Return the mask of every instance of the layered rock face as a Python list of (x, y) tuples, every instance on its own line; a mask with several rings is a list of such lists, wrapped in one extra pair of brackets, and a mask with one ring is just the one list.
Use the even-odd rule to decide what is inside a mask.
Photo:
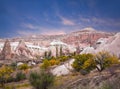
[(120, 56), (120, 33), (117, 33), (117, 34), (108, 38), (101, 38), (96, 42), (95, 46), (91, 47), (88, 47), (84, 48), (84, 50), (80, 53), (82, 54), (86, 53), (90, 53), (94, 54), (99, 52), (102, 51), (106, 51), (110, 53), (118, 56), (119, 58)]
[(2, 51), (1, 54), (1, 58), (0, 59), (4, 60), (8, 59), (7, 60), (12, 58), (12, 55), (11, 48), (9, 40), (6, 40)]
[(93, 45), (99, 38), (108, 38), (109, 36), (113, 36), (113, 34), (99, 31), (97, 31), (92, 28), (86, 28), (80, 31), (75, 32), (70, 34), (65, 38), (63, 40), (65, 43), (75, 45), (77, 46), (81, 44), (89, 45)]
[(80, 46), (80, 45), (84, 46), (93, 45), (93, 43), (94, 43), (100, 38), (106, 38), (110, 36), (111, 36), (115, 35), (113, 33), (109, 33), (95, 30), (95, 29), (88, 27), (90, 28), (85, 28), (79, 31), (74, 32), (62, 35), (36, 35), (33, 37), (34, 36), (25, 37), (21, 38), (23, 37), (16, 39), (13, 40), (16, 41), (23, 39), (26, 41), (24, 42), (31, 42), (37, 44), (39, 44), (40, 46), (44, 46), (43, 45), (48, 47), (53, 40), (59, 40), (69, 45)]

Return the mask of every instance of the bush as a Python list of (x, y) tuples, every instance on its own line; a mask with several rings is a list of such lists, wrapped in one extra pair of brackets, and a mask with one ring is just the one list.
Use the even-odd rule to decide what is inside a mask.
[(11, 82), (15, 81), (15, 78), (12, 76), (10, 76), (7, 80), (6, 82), (8, 83)]
[(17, 82), (22, 80), (26, 79), (26, 75), (24, 73), (20, 72), (19, 71), (16, 75), (15, 81)]
[(51, 66), (56, 65), (57, 65), (61, 62), (58, 60), (52, 59), (49, 61)]
[(107, 52), (101, 51), (103, 52), (100, 52), (96, 55), (95, 56), (96, 68), (99, 69), (97, 70), (101, 72), (103, 70), (107, 67), (108, 67), (114, 64), (118, 64), (119, 63), (118, 59), (119, 60), (115, 55), (111, 55)]
[(43, 65), (42, 63), (41, 68), (46, 69), (50, 66), (50, 64), (49, 60), (45, 59), (44, 58)]
[(5, 88), (3, 89), (16, 89), (15, 86), (11, 85), (9, 86), (5, 86)]
[(84, 70), (89, 71), (94, 68), (95, 64), (94, 60), (93, 59), (93, 55), (91, 54), (79, 54), (81, 55), (77, 55), (73, 58), (75, 58), (75, 60), (72, 65), (73, 68), (77, 71)]
[(61, 61), (59, 62), (64, 62), (70, 58), (67, 56), (60, 56), (58, 59)]
[(10, 77), (13, 71), (10, 67), (6, 66), (3, 65), (0, 69), (0, 83), (4, 89), (5, 86), (4, 86), (6, 82)]
[(21, 64), (23, 65), (20, 65), (19, 64), (18, 69), (22, 70), (26, 71), (25, 70), (29, 68), (30, 67), (26, 64)]
[(30, 73), (30, 75), (29, 80), (32, 86), (36, 89), (48, 89), (48, 87), (49, 87), (53, 84), (54, 80), (54, 76), (50, 73), (48, 71), (48, 73), (44, 71), (40, 71), (39, 73), (35, 72)]
[(10, 65), (14, 71), (17, 67), (17, 63), (13, 62), (14, 63), (10, 63), (12, 64)]

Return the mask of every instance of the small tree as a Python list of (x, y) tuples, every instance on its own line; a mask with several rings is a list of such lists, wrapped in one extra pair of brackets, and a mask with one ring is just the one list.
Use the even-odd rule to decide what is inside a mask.
[(6, 66), (2, 66), (0, 69), (0, 83), (4, 89), (5, 85), (5, 84), (10, 77), (10, 76), (13, 71), (10, 67)]
[(47, 51), (45, 51), (44, 56), (46, 59), (47, 57), (47, 53), (48, 55)]
[(30, 73), (30, 75), (29, 80), (32, 86), (36, 89), (48, 89), (48, 87), (49, 87), (53, 84), (54, 80), (54, 76), (50, 73), (48, 71), (48, 73), (44, 71), (40, 71), (39, 73), (35, 72)]
[(63, 53), (62, 48), (62, 44), (60, 47), (60, 55), (61, 57)]
[(47, 58), (48, 59), (50, 60), (52, 58), (52, 54), (51, 49), (48, 53)]
[(58, 46), (56, 46), (56, 57), (58, 57)]
[(119, 63), (118, 59), (119, 60), (115, 55), (111, 55), (107, 52), (101, 51), (103, 52), (99, 52), (95, 57), (96, 67), (99, 72), (100, 72), (105, 69), (105, 68), (110, 66), (114, 64), (118, 64)]

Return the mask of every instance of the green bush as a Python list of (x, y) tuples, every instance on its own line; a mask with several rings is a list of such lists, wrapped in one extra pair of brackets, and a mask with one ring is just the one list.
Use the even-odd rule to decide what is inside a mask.
[(43, 69), (47, 69), (50, 65), (50, 64), (49, 60), (45, 59), (44, 59), (43, 63), (40, 67)]
[(15, 81), (17, 82), (22, 80), (26, 79), (26, 75), (24, 73), (20, 72), (19, 71), (16, 75)]
[(61, 56), (57, 58), (61, 61), (59, 62), (64, 62), (70, 58), (67, 56)]
[(13, 70), (15, 70), (17, 67), (17, 63), (13, 62), (14, 63), (10, 63), (12, 64), (10, 65)]
[(9, 83), (10, 82), (14, 82), (15, 80), (16, 79), (12, 76), (10, 76), (7, 80), (6, 82)]
[(77, 55), (74, 57), (75, 59), (74, 63), (73, 61), (72, 67), (77, 71), (84, 70), (89, 72), (89, 71), (95, 67), (95, 63), (93, 59), (93, 55), (91, 54), (79, 54), (81, 55)]
[(39, 73), (35, 72), (30, 73), (30, 75), (29, 80), (32, 86), (36, 89), (48, 89), (48, 87), (49, 87), (53, 84), (54, 80), (54, 76), (50, 73), (46, 73), (45, 71), (40, 71)]

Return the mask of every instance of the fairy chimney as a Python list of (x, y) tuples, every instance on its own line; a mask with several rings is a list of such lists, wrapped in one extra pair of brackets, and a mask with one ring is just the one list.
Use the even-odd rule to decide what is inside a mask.
[(4, 44), (3, 51), (2, 49), (1, 55), (2, 57), (1, 58), (2, 60), (6, 60), (11, 59), (11, 46), (9, 40), (7, 39)]

